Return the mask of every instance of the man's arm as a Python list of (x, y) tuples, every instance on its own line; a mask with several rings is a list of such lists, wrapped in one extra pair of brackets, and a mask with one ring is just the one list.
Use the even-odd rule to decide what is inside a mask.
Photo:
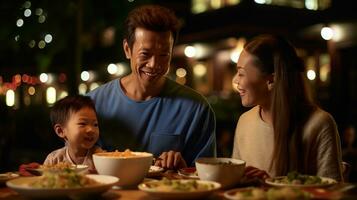
[(208, 105), (204, 107), (204, 111), (200, 113), (197, 117), (199, 121), (196, 125), (195, 130), (192, 134), (189, 139), (192, 140), (187, 143), (188, 144), (184, 151), (184, 157), (187, 163), (191, 166), (195, 166), (195, 160), (200, 157), (216, 157), (216, 122), (215, 115), (211, 107)]

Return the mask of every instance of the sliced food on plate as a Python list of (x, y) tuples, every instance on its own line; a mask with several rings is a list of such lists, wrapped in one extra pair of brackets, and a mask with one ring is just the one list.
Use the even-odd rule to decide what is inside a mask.
[(165, 178), (159, 181), (155, 180), (143, 183), (138, 186), (140, 190), (144, 191), (156, 197), (163, 198), (187, 199), (194, 198), (202, 198), (209, 195), (214, 191), (220, 188), (221, 186), (218, 182), (209, 181), (191, 180), (183, 179), (171, 180)]
[(230, 200), (258, 200), (256, 199), (263, 200), (303, 200), (312, 198), (312, 195), (310, 193), (303, 190), (299, 188), (286, 187), (276, 188), (272, 188), (266, 189), (253, 187), (249, 187), (247, 188), (242, 188), (234, 189), (227, 191), (224, 193), (224, 197)]
[(37, 180), (32, 183), (33, 187), (38, 188), (78, 188), (88, 186), (95, 186), (101, 184), (99, 183), (93, 179), (84, 175), (77, 173), (74, 170), (67, 168), (59, 172), (44, 171), (43, 176), (39, 177), (38, 180)]
[(44, 171), (42, 176), (30, 177), (24, 177), (11, 180), (6, 183), (8, 187), (9, 187), (16, 191), (20, 194), (25, 196), (39, 198), (44, 198), (82, 195), (95, 194), (99, 194), (107, 190), (119, 181), (117, 177), (102, 175), (87, 175), (81, 174), (72, 169), (67, 168), (62, 170), (54, 171)]
[(337, 181), (333, 179), (325, 177), (301, 174), (297, 172), (289, 172), (287, 176), (280, 176), (273, 178), (269, 178), (265, 181), (268, 185), (275, 186), (283, 186), (302, 187), (325, 187), (330, 186), (337, 183)]
[(86, 165), (77, 165), (71, 164), (67, 162), (61, 162), (54, 164), (40, 165), (35, 168), (33, 167), (28, 167), (25, 169), (34, 175), (43, 175), (41, 174), (45, 171), (50, 171), (54, 172), (57, 171), (61, 171), (67, 169), (75, 170), (77, 172), (83, 172), (88, 169), (88, 166)]

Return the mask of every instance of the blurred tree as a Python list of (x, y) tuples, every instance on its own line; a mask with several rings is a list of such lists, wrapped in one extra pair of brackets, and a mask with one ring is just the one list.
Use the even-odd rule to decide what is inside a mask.
[[(82, 0), (64, 0), (55, 2), (48, 0), (27, 1), (23, 0), (16, 0), (12, 1), (0, 1), (0, 18), (1, 22), (0, 37), (0, 72), (4, 77), (5, 81), (10, 81), (12, 76), (17, 73), (29, 73), (35, 75), (45, 72), (56, 73), (62, 72), (66, 73), (68, 77), (67, 82), (70, 93), (76, 93), (81, 70), (98, 69), (102, 63), (107, 63), (124, 59), (122, 51), (122, 27), (124, 20), (131, 9), (139, 5), (149, 3), (152, 1), (122, 1), (112, 0), (108, 1)], [(103, 40), (105, 32), (109, 27), (114, 31), (114, 41), (108, 45)], [(44, 41), (46, 34), (51, 34), (52, 40), (49, 44)]]

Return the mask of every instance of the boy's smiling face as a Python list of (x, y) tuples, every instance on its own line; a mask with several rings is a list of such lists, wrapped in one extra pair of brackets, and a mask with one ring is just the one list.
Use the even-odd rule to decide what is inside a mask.
[(62, 136), (72, 148), (77, 148), (77, 150), (82, 151), (92, 148), (97, 141), (99, 137), (99, 128), (97, 119), (95, 111), (91, 108), (85, 107), (76, 112), (71, 112), (70, 116), (67, 122), (63, 127), (63, 132)]

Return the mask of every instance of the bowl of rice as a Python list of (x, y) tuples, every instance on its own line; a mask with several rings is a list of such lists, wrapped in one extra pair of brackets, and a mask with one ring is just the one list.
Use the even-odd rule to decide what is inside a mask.
[(153, 157), (152, 153), (142, 152), (134, 152), (127, 149), (122, 152), (118, 151), (110, 152), (105, 152), (97, 153), (93, 154), (93, 159), (94, 165), (98, 173), (102, 175), (109, 175), (118, 177), (119, 179), (117, 186), (124, 187), (129, 187), (136, 186), (143, 181), (147, 174), (149, 170), (152, 163)]

